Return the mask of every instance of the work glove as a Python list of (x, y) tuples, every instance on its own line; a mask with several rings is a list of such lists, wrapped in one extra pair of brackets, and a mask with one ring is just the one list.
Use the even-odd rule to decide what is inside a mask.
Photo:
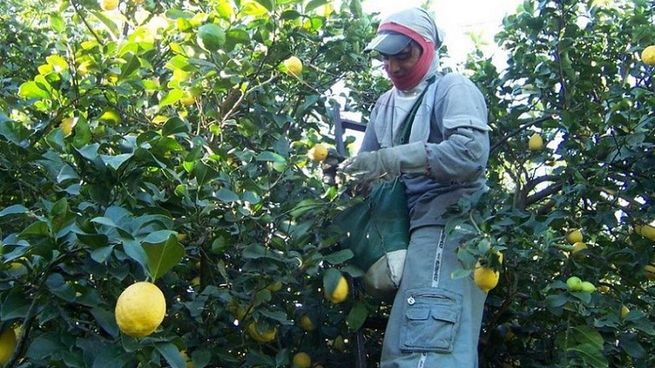
[(416, 142), (382, 149), (375, 151), (361, 153), (356, 156), (346, 160), (340, 166), (341, 171), (352, 176), (361, 183), (368, 183), (380, 179), (387, 180), (391, 180), (403, 173), (425, 173), (427, 165), (427, 156), (425, 146), (423, 142)]

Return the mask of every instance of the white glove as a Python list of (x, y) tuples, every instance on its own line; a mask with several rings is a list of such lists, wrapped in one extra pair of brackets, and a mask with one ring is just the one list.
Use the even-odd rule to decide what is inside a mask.
[(380, 179), (390, 180), (403, 173), (425, 173), (427, 164), (427, 155), (424, 143), (420, 142), (416, 142), (378, 150), (379, 151), (364, 152), (343, 162), (340, 166), (340, 170), (345, 173), (354, 176), (361, 182), (368, 182)]

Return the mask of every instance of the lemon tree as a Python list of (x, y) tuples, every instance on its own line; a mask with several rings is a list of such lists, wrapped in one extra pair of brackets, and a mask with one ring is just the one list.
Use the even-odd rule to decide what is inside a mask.
[[(391, 86), (361, 51), (376, 29), (376, 17), (362, 13), (360, 1), (268, 0), (193, 2), (176, 1), (63, 1), (7, 0), (0, 2), (0, 304), (1, 331), (21, 327), (6, 366), (127, 367), (291, 367), (296, 352), (308, 352), (312, 366), (335, 367), (360, 359), (378, 361), (389, 304), (367, 297), (358, 281), (363, 272), (350, 264), (351, 252), (341, 249), (330, 220), (348, 204), (343, 187), (326, 183), (317, 146), (336, 147), (330, 133), (337, 101), (366, 118), (378, 95)], [(485, 95), (490, 110), (491, 152), (488, 168), (489, 191), (455, 205), (451, 224), (464, 234), (458, 255), (463, 268), (450, 276), (475, 278), (476, 264), (488, 268), (489, 289), (480, 343), (480, 366), (619, 367), (653, 367), (655, 254), (650, 228), (653, 224), (653, 70), (647, 50), (655, 41), (653, 6), (641, 0), (540, 2), (528, 0), (505, 19), (496, 40), (508, 55), (507, 67), (499, 70), (480, 49), (456, 70), (469, 75)], [(150, 320), (150, 309), (164, 303), (146, 303), (138, 312), (116, 313), (117, 302), (128, 286), (147, 280), (161, 290), (165, 304), (164, 319), (132, 335), (122, 332), (126, 318), (147, 311), (138, 321)], [(336, 97), (332, 87), (342, 81), (350, 92)], [(568, 233), (581, 228), (582, 239)], [(587, 247), (573, 254), (577, 242)], [(301, 317), (309, 314), (313, 329)]]
[[(22, 326), (6, 365), (86, 367), (230, 367), (291, 365), (296, 351), (311, 351), (312, 365), (335, 366), (352, 358), (352, 348), (331, 343), (339, 336), (352, 337), (369, 313), (369, 302), (347, 297), (340, 285), (334, 303), (324, 297), (324, 277), (330, 269), (352, 278), (360, 272), (347, 264), (351, 254), (341, 249), (329, 220), (343, 208), (342, 189), (324, 184), (320, 164), (307, 156), (317, 144), (335, 146), (329, 134), (336, 97), (331, 87), (363, 73), (368, 75), (368, 58), (360, 52), (377, 27), (372, 17), (362, 13), (359, 1), (346, 1), (338, 6), (322, 1), (231, 1), (198, 2), (121, 0), (49, 2), (7, 0), (0, 3), (0, 213), (2, 326)], [(311, 311), (312, 323), (295, 323), (301, 311)], [(375, 332), (368, 352), (375, 355), (381, 332)]]

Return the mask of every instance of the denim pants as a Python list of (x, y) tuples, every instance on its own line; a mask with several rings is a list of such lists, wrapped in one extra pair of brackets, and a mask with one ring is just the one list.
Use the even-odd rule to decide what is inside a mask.
[(397, 293), (395, 297), (385, 333), (380, 363), (380, 368), (474, 368), (478, 366), (477, 347), (486, 293), (477, 287), (471, 277), (452, 279), (450, 274), (461, 266), (456, 253), (459, 242), (455, 236), (446, 236), (441, 226), (431, 226), (417, 229), (412, 232), (404, 267), (403, 276)]

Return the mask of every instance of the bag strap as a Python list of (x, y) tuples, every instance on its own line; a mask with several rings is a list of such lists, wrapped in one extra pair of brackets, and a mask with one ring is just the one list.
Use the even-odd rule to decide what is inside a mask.
[(407, 144), (409, 141), (409, 139), (413, 122), (419, 107), (422, 102), (423, 98), (427, 91), (429, 87), (436, 79), (436, 75), (427, 80), (428, 84), (423, 90), (408, 113), (403, 122), (403, 128), (400, 135), (402, 140), (398, 144)]

